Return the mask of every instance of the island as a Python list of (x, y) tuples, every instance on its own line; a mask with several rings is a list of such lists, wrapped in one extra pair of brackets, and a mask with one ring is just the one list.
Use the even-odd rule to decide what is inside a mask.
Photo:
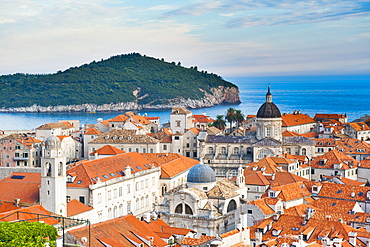
[(192, 109), (210, 107), (220, 104), (240, 104), (239, 90), (237, 86), (224, 80), (221, 76), (205, 71), (199, 71), (197, 66), (186, 68), (182, 66), (180, 62), (169, 62), (137, 53), (112, 56), (108, 59), (96, 61), (76, 67), (72, 67), (64, 71), (59, 71), (53, 74), (24, 74), (20, 73), (0, 76), (0, 112), (83, 112), (118, 111), (152, 109), (169, 109), (173, 107), (184, 106)]

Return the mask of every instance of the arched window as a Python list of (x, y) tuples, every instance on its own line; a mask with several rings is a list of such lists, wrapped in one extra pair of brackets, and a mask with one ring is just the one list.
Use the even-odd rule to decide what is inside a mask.
[(182, 212), (182, 204), (181, 203), (177, 205), (175, 209), (175, 213), (181, 214)]
[(149, 197), (150, 196), (146, 195), (145, 200), (145, 206), (149, 206)]
[(237, 206), (235, 200), (231, 200), (228, 205), (227, 210), (227, 212), (232, 212), (230, 211), (236, 210)]
[(121, 204), (120, 203), (119, 208), (118, 215), (119, 217), (123, 216), (123, 205)]
[(291, 148), (286, 148), (286, 152), (290, 154), (291, 154)]
[(252, 154), (252, 149), (253, 148), (249, 147), (247, 149), (247, 154)]
[(185, 214), (193, 215), (192, 209), (190, 208), (191, 207), (186, 204), (185, 205)]
[(226, 154), (226, 147), (222, 147), (221, 150), (221, 154)]
[(51, 176), (51, 165), (48, 161), (45, 165), (45, 172), (46, 176)]
[(108, 210), (108, 219), (112, 219), (112, 210), (110, 207)]
[(260, 153), (259, 153), (257, 157), (258, 159), (262, 159), (267, 157), (274, 156), (274, 154), (271, 150), (267, 149), (262, 150)]
[(139, 198), (137, 198), (136, 201), (136, 209), (137, 211), (140, 207)]
[(115, 206), (113, 210), (113, 218), (116, 218), (117, 216), (117, 207)]
[(214, 154), (214, 150), (213, 147), (209, 147), (208, 150), (208, 154)]
[(167, 185), (165, 184), (163, 184), (161, 190), (162, 193), (161, 194), (163, 197), (167, 191)]
[(304, 147), (302, 150), (302, 155), (306, 155), (306, 149)]
[(141, 197), (141, 201), (140, 199), (141, 203), (141, 208), (145, 207), (144, 206), (144, 197)]
[(235, 153), (233, 154), (239, 154), (239, 148), (237, 147), (235, 147), (233, 152)]
[(267, 137), (271, 136), (271, 127), (266, 127), (266, 136), (269, 136)]
[(63, 170), (63, 164), (61, 161), (58, 166), (58, 176), (62, 176)]

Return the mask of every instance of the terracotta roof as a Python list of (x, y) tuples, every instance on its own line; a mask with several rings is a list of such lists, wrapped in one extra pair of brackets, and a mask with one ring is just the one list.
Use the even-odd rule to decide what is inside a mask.
[(327, 183), (322, 183), (322, 187), (319, 192), (318, 196), (321, 197), (331, 198), (335, 198), (339, 200), (345, 200), (362, 201), (366, 201), (366, 194), (369, 189), (368, 187), (360, 186), (345, 185), (341, 184)]
[(276, 186), (293, 183), (301, 181), (310, 181), (307, 179), (289, 172), (277, 172), (274, 177), (270, 176), (265, 176), (266, 178), (272, 186)]
[(203, 244), (209, 241), (214, 239), (216, 237), (211, 236), (201, 235), (200, 238), (184, 238), (181, 242), (180, 244), (182, 245), (186, 245), (195, 246)]
[(199, 133), (199, 129), (196, 128), (192, 128), (187, 131), (191, 131), (195, 134), (198, 135)]
[(142, 153), (141, 156), (148, 160), (151, 163), (155, 163), (156, 165), (161, 167), (161, 178), (170, 178), (175, 176), (190, 169), (190, 168), (199, 163), (199, 161), (174, 153)]
[(44, 130), (49, 130), (58, 128), (63, 129), (73, 128), (73, 124), (72, 126), (69, 122), (61, 122), (57, 123), (48, 123), (40, 126), (35, 129)]
[(370, 160), (366, 159), (362, 160), (360, 165), (358, 165), (362, 168), (370, 168)]
[(336, 149), (344, 153), (349, 154), (370, 154), (370, 144), (366, 142), (358, 140), (359, 139), (350, 138), (346, 138), (344, 139), (337, 140), (335, 141), (336, 147)]
[(310, 161), (310, 166), (316, 168), (337, 169), (339, 168), (334, 168), (335, 165), (340, 165), (340, 169), (350, 169), (354, 167), (356, 167), (361, 163), (355, 159), (354, 158), (343, 153), (338, 151), (339, 150), (334, 149), (320, 156), (313, 158), (314, 159)]
[[(91, 233), (91, 237), (86, 244), (88, 247), (90, 243), (93, 247), (106, 246), (100, 241), (108, 243), (107, 240), (115, 244), (112, 246), (138, 246), (134, 243), (142, 243), (147, 246), (143, 240), (148, 241), (153, 237), (153, 245), (158, 247), (167, 246), (167, 243), (163, 240), (154, 232), (148, 226), (145, 222), (139, 220), (132, 215), (126, 215), (126, 216), (110, 220), (96, 224), (90, 225)], [(89, 235), (89, 227), (83, 227), (69, 231), (70, 234), (80, 241), (81, 238)]]
[(300, 134), (298, 134), (298, 133), (286, 130), (283, 132), (282, 131), (282, 136), (285, 137), (291, 137), (300, 136)]
[(318, 209), (323, 211), (330, 212), (344, 213), (348, 214), (354, 208), (357, 203), (358, 202), (353, 201), (339, 200), (331, 198), (320, 198), (309, 204), (311, 205)]
[(159, 235), (159, 233), (169, 234), (170, 236), (175, 235), (180, 235), (185, 236), (190, 232), (194, 232), (193, 230), (185, 228), (172, 227), (167, 224), (167, 223), (160, 219), (155, 219), (157, 220), (150, 220), (150, 222), (145, 222), (150, 229), (154, 232)]
[(103, 133), (98, 130), (94, 128), (89, 128), (85, 130), (84, 134), (87, 135), (97, 135)]
[(282, 168), (281, 164), (288, 164), (293, 163), (295, 162), (285, 158), (280, 158), (272, 156), (271, 157), (267, 157), (262, 159), (257, 162), (253, 162), (246, 165), (246, 169), (249, 170), (259, 170), (265, 173), (272, 174), (278, 172), (284, 171)]
[(31, 137), (23, 137), (25, 138), (17, 139), (16, 140), (16, 141), (28, 147), (29, 148), (31, 148), (33, 144), (37, 143), (41, 143), (43, 142), (35, 138)]
[(109, 145), (107, 145), (103, 146), (103, 147), (96, 150), (89, 154), (91, 154), (92, 155), (96, 153), (100, 155), (113, 155), (125, 153), (125, 151), (123, 151), (113, 146)]
[(301, 136), (309, 138), (316, 138), (317, 137), (317, 133), (315, 132), (310, 132), (306, 133), (300, 134)]
[(171, 114), (189, 114), (192, 112), (190, 111), (185, 107), (173, 107), (172, 110)]
[(125, 144), (134, 143), (143, 143), (154, 144), (159, 142), (160, 141), (148, 135), (137, 135), (135, 130), (117, 129), (112, 129), (107, 132), (102, 134), (93, 140), (88, 143), (127, 143)]
[(315, 123), (315, 120), (307, 115), (299, 113), (300, 114), (283, 114), (281, 115), (282, 121), (282, 125), (283, 127), (288, 126), (293, 126), (307, 124)]
[(208, 123), (216, 121), (210, 117), (211, 116), (199, 115), (192, 115), (193, 122), (200, 123)]
[(342, 114), (317, 114), (313, 117), (316, 119), (317, 118), (324, 118), (333, 119), (346, 118), (346, 115)]
[(276, 198), (281, 199), (283, 200), (281, 201), (290, 201), (295, 200), (301, 198), (309, 197), (311, 194), (303, 182), (297, 182), (295, 183), (287, 184), (279, 186), (276, 186), (271, 188), (262, 195), (262, 198), (269, 197), (269, 196), (268, 192), (272, 190), (276, 192), (279, 192)]
[[(50, 212), (48, 211), (40, 205), (36, 205), (24, 208), (19, 208), (16, 210), (10, 211), (3, 213), (0, 214), (0, 221), (4, 221), (3, 222), (7, 221), (9, 222), (18, 220), (23, 221), (35, 222), (39, 220), (37, 220), (37, 215), (35, 214), (49, 215), (51, 216)], [(53, 217), (43, 217), (41, 220), (45, 223), (49, 225), (54, 225), (58, 223), (58, 221)]]
[(255, 171), (244, 169), (245, 183), (251, 185), (260, 185), (264, 186), (265, 185), (269, 185), (270, 183), (262, 173), (261, 171)]
[(316, 142), (315, 146), (318, 147), (323, 146), (330, 147), (334, 147), (336, 146), (335, 141), (335, 139), (331, 138), (318, 138), (313, 140)]
[(26, 204), (31, 205), (36, 203), (39, 199), (39, 187), (41, 183), (41, 173), (14, 172), (8, 177), (0, 180), (0, 201), (10, 202), (14, 202), (14, 198), (19, 198), (21, 204)]
[(270, 215), (275, 213), (275, 212), (269, 205), (266, 200), (268, 198), (261, 198), (263, 199), (259, 199), (249, 202), (248, 204), (257, 206), (258, 208), (262, 210), (262, 212), (266, 215)]
[(67, 216), (70, 217), (71, 217), (78, 214), (88, 211), (92, 210), (93, 208), (84, 204), (79, 201), (75, 199), (74, 199), (67, 203)]
[(112, 122), (124, 122), (129, 119), (129, 117), (123, 114), (121, 115), (119, 115), (107, 121)]
[(67, 187), (87, 187), (92, 184), (95, 184), (98, 180), (103, 182), (114, 178), (121, 177), (125, 176), (124, 171), (127, 166), (131, 166), (131, 173), (135, 173), (140, 171), (147, 170), (151, 169), (151, 162), (139, 154), (135, 152), (129, 152), (131, 153), (126, 153), (88, 161), (86, 160), (79, 162), (74, 166), (67, 170), (67, 175), (73, 173), (78, 174), (73, 183), (67, 183)]
[(370, 127), (364, 122), (358, 122), (354, 123), (344, 123), (347, 125), (351, 126), (354, 130), (359, 131), (366, 131), (370, 130)]

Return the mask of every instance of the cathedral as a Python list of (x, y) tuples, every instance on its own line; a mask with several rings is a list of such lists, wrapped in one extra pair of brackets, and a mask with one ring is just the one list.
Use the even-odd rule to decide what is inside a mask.
[(273, 156), (277, 156), (287, 152), (294, 155), (303, 155), (309, 157), (313, 157), (315, 142), (308, 138), (300, 136), (282, 136), (282, 122), (281, 113), (278, 107), (273, 103), (270, 88), (269, 86), (266, 96), (266, 100), (259, 108), (256, 115), (256, 131), (251, 131), (244, 136), (222, 135), (207, 135), (200, 143), (200, 156), (203, 162), (207, 164), (214, 169), (218, 178), (226, 177), (229, 178), (236, 176), (237, 172), (239, 166), (258, 161), (266, 157)]

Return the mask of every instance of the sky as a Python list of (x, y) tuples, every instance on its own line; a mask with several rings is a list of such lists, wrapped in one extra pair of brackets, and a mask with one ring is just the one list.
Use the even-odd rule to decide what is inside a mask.
[(180, 62), (184, 67), (197, 66), (199, 70), (203, 70), (227, 77), (270, 76), (311, 75), (363, 75), (370, 74), (370, 1), (342, 0), (227, 0), (214, 1), (144, 0), (129, 1), (114, 0), (0, 0), (0, 75), (18, 73), (51, 73), (121, 54), (135, 52), (152, 57), (161, 58), (169, 62)]

